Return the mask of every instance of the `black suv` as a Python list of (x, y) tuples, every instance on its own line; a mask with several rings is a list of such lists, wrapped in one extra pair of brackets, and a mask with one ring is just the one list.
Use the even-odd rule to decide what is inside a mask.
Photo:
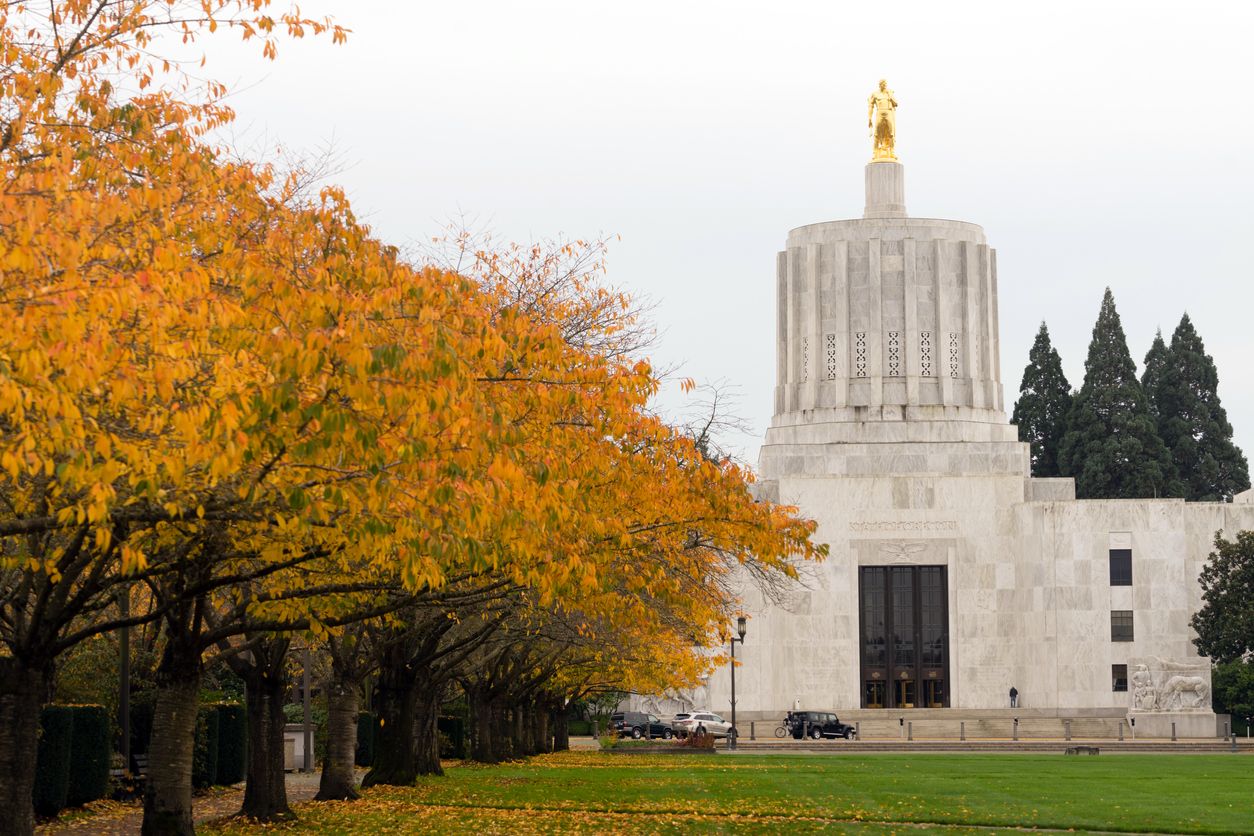
[(664, 723), (656, 716), (639, 712), (628, 711), (612, 714), (610, 718), (609, 730), (623, 737), (631, 737), (635, 739), (641, 739), (647, 736), (657, 739), (672, 739), (674, 732), (670, 725)]
[(815, 711), (790, 711), (784, 722), (789, 728), (794, 739), (801, 739), (806, 736), (816, 740), (826, 738), (836, 738), (853, 739), (857, 733), (855, 727), (840, 722), (834, 713)]

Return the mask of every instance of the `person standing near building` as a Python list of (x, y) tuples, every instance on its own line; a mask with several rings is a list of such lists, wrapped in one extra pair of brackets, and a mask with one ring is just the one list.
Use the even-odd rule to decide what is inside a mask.
[(1010, 707), (1014, 708), (1018, 707), (1018, 690), (1012, 685), (1009, 690)]

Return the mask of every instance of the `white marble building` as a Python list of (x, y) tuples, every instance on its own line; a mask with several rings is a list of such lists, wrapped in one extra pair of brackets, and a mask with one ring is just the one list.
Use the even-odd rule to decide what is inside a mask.
[[(1254, 500), (1248, 491), (1231, 504), (1154, 500), (1075, 500), (1072, 479), (1031, 479), (1028, 447), (1007, 420), (999, 362), (997, 259), (979, 225), (906, 216), (902, 164), (871, 162), (867, 168), (864, 217), (794, 228), (778, 258), (777, 380), (774, 417), (760, 454), (762, 489), (773, 499), (794, 505), (819, 523), (815, 538), (830, 545), (830, 555), (780, 607), (750, 597), (748, 640), (738, 649), (737, 701), (742, 721), (775, 719), (794, 706), (835, 711), (871, 722), (878, 716), (953, 717), (1009, 708), (1009, 689), (1018, 690), (1020, 712), (1040, 717), (1138, 717), (1141, 734), (1169, 734), (1169, 718), (1183, 736), (1215, 735), (1207, 661), (1196, 656), (1188, 621), (1201, 602), (1197, 580), (1216, 532), (1254, 528)], [(721, 670), (695, 700), (725, 712), (730, 706), (727, 670)]]

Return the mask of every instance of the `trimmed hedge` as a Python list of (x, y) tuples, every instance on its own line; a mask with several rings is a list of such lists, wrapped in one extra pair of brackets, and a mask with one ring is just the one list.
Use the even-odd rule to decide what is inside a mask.
[(54, 816), (66, 806), (69, 788), (72, 740), (74, 727), (74, 711), (73, 707), (52, 705), (44, 708), (40, 715), (41, 732), (38, 743), (33, 801), (35, 812), (43, 816)]
[(104, 706), (92, 705), (71, 707), (73, 723), (70, 752), (66, 806), (80, 806), (108, 795), (110, 787), (110, 765), (113, 746), (110, 717)]
[(450, 717), (442, 716), (437, 718), (437, 726), (438, 732), (446, 737), (450, 745), (448, 749), (439, 753), (441, 757), (462, 759), (466, 758), (465, 743), (464, 720), (459, 717)]
[(568, 728), (568, 734), (571, 736), (592, 736), (592, 725), (591, 721), (584, 719), (570, 719), (567, 724)]
[(370, 712), (359, 712), (357, 728), (357, 741), (355, 757), (356, 766), (369, 767), (373, 765), (374, 745), (374, 739), (376, 723), (374, 715)]
[(217, 767), (215, 783), (221, 785), (232, 785), (245, 780), (247, 765), (247, 750), (248, 734), (245, 709), (242, 705), (228, 704), (218, 705), (218, 738)]
[(217, 773), (219, 728), (218, 705), (206, 705), (200, 707), (197, 718), (193, 759), (193, 768), (192, 783), (195, 788), (204, 788), (215, 784)]

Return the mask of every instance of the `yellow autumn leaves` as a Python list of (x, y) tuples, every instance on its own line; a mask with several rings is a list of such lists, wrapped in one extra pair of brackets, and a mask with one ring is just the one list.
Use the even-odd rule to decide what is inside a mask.
[[(475, 252), (464, 274), (408, 263), (357, 220), (341, 190), (311, 187), (311, 173), (238, 160), (206, 138), (230, 117), (220, 84), (199, 81), (151, 53), (157, 28), (171, 29), (186, 40), (227, 27), (275, 52), (274, 34), (330, 33), (339, 42), (345, 32), (327, 20), (268, 14), (266, 0), (109, 3), (61, 0), (48, 9), (8, 3), (1, 9), (0, 262), (0, 499), (3, 570), (44, 575), (27, 583), (85, 605), (119, 582), (161, 570), (162, 560), (211, 533), (229, 538), (224, 560), (278, 565), (297, 553), (317, 554), (319, 578), (395, 577), (411, 590), (432, 589), (465, 572), (497, 574), (533, 592), (537, 605), (581, 613), (581, 629), (619, 629), (669, 653), (710, 639), (735, 601), (728, 580), (742, 562), (787, 573), (792, 561), (820, 556), (789, 509), (753, 501), (738, 466), (710, 458), (647, 408), (659, 382), (649, 364), (628, 350), (634, 321), (628, 299), (605, 289), (582, 244)], [(691, 679), (700, 662), (660, 662), (644, 650), (653, 683), (667, 668)], [(264, 574), (266, 586), (305, 583), (278, 570)]]

